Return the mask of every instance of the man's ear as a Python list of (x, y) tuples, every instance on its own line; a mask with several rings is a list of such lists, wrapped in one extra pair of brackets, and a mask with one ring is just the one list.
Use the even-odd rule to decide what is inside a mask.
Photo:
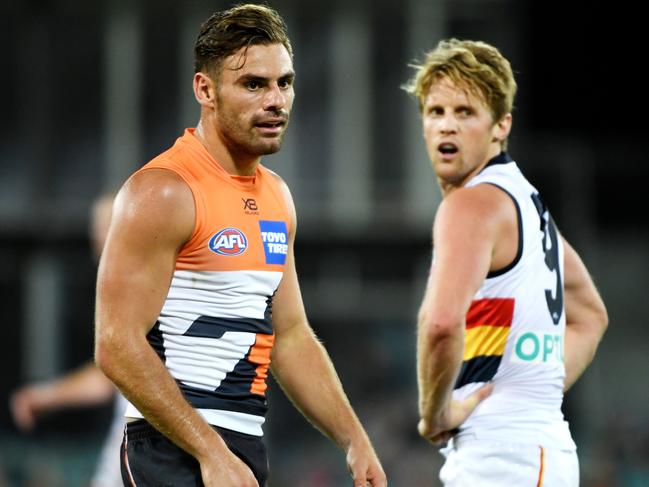
[(203, 72), (198, 72), (194, 74), (193, 85), (194, 94), (197, 101), (202, 107), (209, 108), (214, 108), (216, 101), (216, 87), (215, 83), (210, 76)]
[(511, 113), (507, 113), (495, 124), (492, 130), (493, 137), (493, 141), (502, 142), (506, 140), (510, 133), (512, 126), (512, 117)]

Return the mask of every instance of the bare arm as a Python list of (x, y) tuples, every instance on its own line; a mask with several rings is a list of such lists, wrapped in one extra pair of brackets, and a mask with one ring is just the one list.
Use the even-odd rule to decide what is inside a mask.
[(608, 318), (605, 306), (585, 266), (576, 251), (563, 239), (565, 252), (564, 257), (564, 289), (566, 320), (565, 347), (564, 355), (565, 359), (566, 376), (564, 382), (564, 391), (568, 390), (581, 375), (592, 360), (601, 339), (608, 325)]
[[(95, 358), (98, 365), (123, 393), (154, 426), (200, 462), (204, 480), (215, 479), (216, 483), (205, 481), (206, 485), (257, 486), (249, 469), (229, 451), (221, 438), (184, 398), (173, 378), (146, 339), (147, 334), (157, 320), (169, 288), (178, 251), (191, 235), (195, 219), (193, 198), (190, 190), (182, 180), (172, 172), (163, 170), (150, 170), (135, 175), (124, 186), (116, 199), (111, 226), (99, 267), (97, 287), (96, 338)], [(232, 476), (210, 477), (209, 472), (216, 471), (219, 466), (223, 472), (237, 471)]]
[(452, 397), (453, 388), (463, 360), (465, 317), (474, 296), (491, 268), (497, 268), (507, 261), (515, 250), (516, 233), (514, 208), (502, 192), (485, 184), (474, 188), (465, 188), (450, 194), (442, 203), (437, 213), (434, 228), (435, 260), (418, 317), (418, 334), (417, 355), (420, 421), (419, 433), (436, 444), (448, 439), (448, 432), (461, 425), (476, 407), (491, 392), (491, 386), (486, 386), (462, 402), (454, 401)]
[[(317, 339), (308, 323), (299, 287), (294, 261), (293, 246), (295, 235), (295, 225), (290, 229), (289, 248), (284, 275), (273, 301), (273, 324), (276, 335), (272, 356), (272, 371), (283, 390), (305, 417), (346, 452), (348, 465), (356, 486), (387, 486), (384, 473), (368, 437), (349, 402), (326, 350)], [(295, 223), (295, 213), (290, 193), (284, 188), (287, 202)]]
[(106, 377), (94, 364), (89, 363), (57, 379), (51, 381), (26, 385), (14, 392), (11, 397), (11, 410), (14, 421), (23, 430), (27, 431), (32, 429), (38, 416), (47, 412), (66, 407), (74, 407), (96, 405), (107, 401), (113, 397), (115, 390), (112, 383)]

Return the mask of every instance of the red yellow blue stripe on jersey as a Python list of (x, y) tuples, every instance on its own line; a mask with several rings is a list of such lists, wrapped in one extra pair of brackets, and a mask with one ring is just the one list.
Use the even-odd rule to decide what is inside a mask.
[(475, 299), (472, 303), (466, 317), (465, 346), (462, 367), (454, 388), (458, 388), (470, 383), (485, 382), (493, 378), (497, 371), (504, 353), (513, 318), (514, 306), (514, 300), (510, 298)]

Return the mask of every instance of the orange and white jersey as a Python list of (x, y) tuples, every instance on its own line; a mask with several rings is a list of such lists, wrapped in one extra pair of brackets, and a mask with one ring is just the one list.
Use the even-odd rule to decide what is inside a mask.
[(562, 242), (554, 223), (538, 192), (525, 178), (514, 161), (503, 152), (492, 161), (466, 185), (491, 184), (506, 192), (513, 199), (518, 215), (519, 245), (515, 260), (504, 269), (489, 274), (475, 296), (466, 317), (465, 347), (462, 367), (455, 387), (454, 396), (462, 399), (488, 381), (495, 383), (493, 393), (480, 405), (461, 427), (459, 435), (470, 438), (525, 442), (569, 449), (575, 446), (561, 411), (565, 371), (563, 349), (566, 322), (563, 299), (563, 249)]
[[(140, 171), (163, 168), (177, 173), (190, 188), (194, 196), (196, 219), (193, 234), (179, 252), (170, 288), (159, 317), (147, 338), (177, 382), (184, 396), (211, 424), (247, 434), (261, 436), (267, 405), (265, 396), (266, 382), (274, 338), (272, 323), (272, 298), (282, 278), (288, 248), (290, 215), (277, 177), (260, 164), (252, 177), (231, 176), (217, 163), (193, 134), (193, 129), (187, 129), (172, 147), (144, 166)], [(132, 404), (126, 410), (126, 417), (143, 417)]]

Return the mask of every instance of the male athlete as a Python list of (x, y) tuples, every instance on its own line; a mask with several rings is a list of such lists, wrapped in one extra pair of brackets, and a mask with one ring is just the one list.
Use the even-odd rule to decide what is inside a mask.
[(563, 395), (590, 363), (608, 322), (606, 310), (581, 259), (559, 232), (537, 190), (527, 181), (505, 149), (512, 122), (512, 109), (516, 86), (510, 64), (496, 48), (485, 43), (452, 39), (442, 42), (428, 54), (407, 89), (418, 100), (422, 116), (424, 140), (444, 198), (436, 214), (433, 232), (434, 253), (430, 276), (418, 318), (419, 433), (437, 445), (451, 439), (440, 476), (445, 486), (578, 486), (579, 478), (576, 448), (561, 411)]
[(113, 220), (98, 274), (96, 328), (96, 362), (130, 401), (126, 414), (128, 421), (122, 448), (122, 468), (125, 485), (156, 486), (264, 487), (267, 476), (267, 455), (261, 438), (266, 406), (265, 392), (269, 364), (280, 385), (303, 414), (345, 451), (354, 486), (386, 486), (385, 476), (367, 435), (348, 402), (330, 360), (308, 324), (299, 289), (293, 253), (297, 217), (288, 187), (278, 176), (260, 164), (261, 156), (279, 151), (294, 97), (292, 51), (283, 20), (273, 9), (258, 5), (242, 5), (212, 15), (202, 26), (195, 46), (194, 94), (202, 110), (197, 128), (187, 129), (174, 145), (132, 175), (117, 195)]

